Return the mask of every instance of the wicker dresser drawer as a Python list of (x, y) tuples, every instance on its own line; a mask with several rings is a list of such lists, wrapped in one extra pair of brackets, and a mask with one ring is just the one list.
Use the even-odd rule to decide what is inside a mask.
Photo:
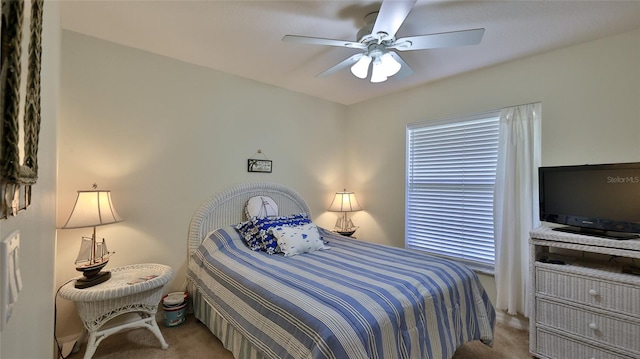
[(536, 333), (537, 341), (537, 352), (536, 356), (541, 358), (558, 359), (634, 359), (634, 356), (629, 356), (620, 354), (601, 348), (593, 346), (591, 344), (558, 335), (557, 333), (549, 332), (543, 329), (537, 329)]
[(580, 308), (570, 304), (561, 303), (539, 298), (536, 302), (536, 321), (539, 325), (553, 328), (560, 331), (577, 335), (586, 338), (588, 342), (597, 341), (605, 345), (621, 351), (629, 351), (636, 352), (636, 357), (640, 357), (640, 319), (621, 316), (613, 316), (609, 314), (590, 311), (586, 308)]
[(636, 317), (640, 316), (640, 276), (635, 284), (617, 281), (604, 275), (600, 277), (593, 275), (583, 275), (578, 272), (582, 269), (571, 266), (553, 265), (536, 265), (535, 272), (536, 288), (536, 294), (544, 294), (549, 296), (568, 300), (598, 308), (615, 311), (619, 313)]
[[(530, 352), (534, 357), (544, 359), (614, 359), (627, 358), (640, 359), (640, 275), (628, 274), (626, 269), (636, 267), (640, 261), (640, 239), (619, 241), (580, 234), (557, 231), (551, 226), (544, 225), (531, 232), (529, 257), (530, 281), (529, 301), (530, 327), (529, 336)], [(553, 264), (559, 260), (567, 264)]]

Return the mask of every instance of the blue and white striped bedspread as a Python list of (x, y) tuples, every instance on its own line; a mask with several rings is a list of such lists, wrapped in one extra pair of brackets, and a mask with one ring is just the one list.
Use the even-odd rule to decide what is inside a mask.
[(334, 358), (338, 359), (451, 358), (457, 347), (468, 341), (478, 339), (487, 344), (492, 344), (495, 311), (475, 273), (463, 265), (450, 261), (401, 249), (341, 237), (322, 229), (321, 233), (331, 249), (288, 257), (249, 250), (232, 226), (212, 232), (194, 254), (188, 268), (188, 275), (205, 295), (210, 298), (215, 309), (244, 335), (266, 358)]

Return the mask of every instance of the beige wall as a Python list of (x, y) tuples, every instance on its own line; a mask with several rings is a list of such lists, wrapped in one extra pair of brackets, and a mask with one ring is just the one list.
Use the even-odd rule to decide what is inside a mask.
[(56, 183), (56, 127), (58, 119), (58, 102), (60, 54), (60, 38), (59, 3), (46, 1), (43, 10), (42, 58), (41, 81), (41, 128), (38, 153), (39, 175), (37, 184), (32, 187), (33, 203), (29, 208), (16, 216), (0, 222), (0, 238), (4, 238), (15, 230), (19, 230), (21, 238), (20, 257), (23, 286), (13, 313), (6, 328), (0, 333), (0, 357), (5, 359), (28, 358), (52, 358), (54, 354), (52, 342), (54, 297), (54, 288), (55, 233)]
[[(407, 123), (448, 118), (488, 111), (530, 102), (542, 101), (542, 165), (552, 165), (640, 161), (640, 30), (477, 71), (426, 86), (349, 107), (347, 129), (352, 135), (351, 145), (348, 150), (349, 187), (358, 193), (366, 212), (357, 212), (353, 221), (361, 225), (360, 236), (371, 241), (404, 247), (405, 130)], [(493, 284), (489, 277), (483, 277), (491, 291)]]
[[(146, 262), (162, 263), (173, 267), (175, 276), (165, 289), (169, 291), (182, 290), (187, 266), (186, 243), (189, 222), (197, 207), (209, 196), (228, 186), (243, 182), (261, 181), (282, 183), (293, 188), (308, 200), (314, 219), (320, 223), (334, 224), (336, 214), (325, 212), (332, 194), (344, 186), (344, 136), (342, 129), (347, 109), (343, 106), (256, 82), (70, 32), (64, 30), (62, 44), (62, 91), (59, 148), (58, 226), (63, 225), (69, 215), (78, 189), (89, 189), (94, 181), (100, 188), (112, 190), (112, 199), (124, 222), (97, 228), (98, 235), (107, 238), (110, 250), (116, 250), (107, 267)], [(58, 230), (57, 285), (78, 274), (73, 265), (81, 236), (90, 234), (90, 229)], [(59, 335), (63, 336), (78, 332), (81, 328), (70, 303), (62, 301), (59, 314)], [(247, 173), (247, 161), (259, 148), (273, 163), (273, 174)]]

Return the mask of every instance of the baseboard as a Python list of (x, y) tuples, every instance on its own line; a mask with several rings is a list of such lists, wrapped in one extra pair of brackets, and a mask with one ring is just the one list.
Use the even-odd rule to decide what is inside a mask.
[(496, 321), (501, 324), (520, 330), (527, 330), (528, 332), (529, 326), (529, 319), (519, 314), (517, 315), (511, 315), (505, 312), (500, 310), (496, 310)]

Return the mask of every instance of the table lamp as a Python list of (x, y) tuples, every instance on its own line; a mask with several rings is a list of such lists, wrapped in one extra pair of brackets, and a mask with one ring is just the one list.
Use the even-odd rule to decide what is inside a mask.
[(77, 198), (73, 209), (68, 220), (62, 228), (65, 229), (93, 227), (93, 233), (91, 238), (86, 237), (82, 237), (79, 253), (75, 263), (77, 271), (83, 272), (83, 277), (76, 280), (75, 287), (80, 289), (91, 287), (106, 281), (111, 277), (111, 273), (107, 271), (101, 271), (107, 264), (112, 253), (107, 250), (106, 242), (104, 238), (99, 241), (96, 237), (96, 227), (103, 225), (119, 222), (122, 220), (115, 210), (111, 200), (110, 190), (97, 190), (97, 185), (94, 184), (93, 190), (81, 190), (77, 191)]
[(334, 229), (339, 234), (347, 236), (351, 236), (356, 231), (358, 227), (354, 226), (353, 222), (347, 216), (347, 212), (359, 211), (362, 210), (355, 196), (354, 192), (347, 192), (345, 188), (342, 192), (336, 192), (335, 196), (328, 210), (336, 212), (343, 212), (343, 216), (338, 218)]

